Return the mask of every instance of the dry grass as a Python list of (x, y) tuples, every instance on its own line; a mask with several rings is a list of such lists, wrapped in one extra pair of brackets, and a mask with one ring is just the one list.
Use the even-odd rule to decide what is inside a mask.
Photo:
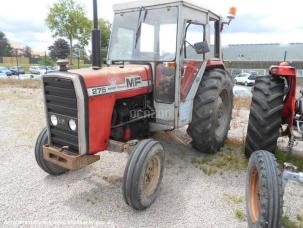
[(41, 88), (42, 84), (42, 81), (40, 80), (26, 80), (8, 79), (0, 79), (0, 87), (8, 87), (23, 88), (27, 88), (36, 89)]
[(234, 100), (234, 109), (238, 110), (243, 109), (250, 109), (252, 100), (250, 97), (243, 98), (239, 97), (235, 97)]
[(243, 196), (241, 196), (233, 195), (228, 193), (224, 193), (224, 196), (231, 202), (235, 204), (242, 204), (244, 201)]

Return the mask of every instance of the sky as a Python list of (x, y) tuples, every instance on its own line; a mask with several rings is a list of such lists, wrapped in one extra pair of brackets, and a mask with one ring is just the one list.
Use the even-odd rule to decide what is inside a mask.
[[(237, 7), (237, 16), (230, 26), (225, 28), (222, 37), (223, 45), (234, 44), (261, 43), (280, 43), (284, 44), (298, 42), (303, 42), (303, 13), (302, 15), (303, 4), (302, 0), (291, 0), (287, 1), (277, 0), (256, 0), (252, 1), (244, 0), (192, 0), (200, 3), (220, 15), (224, 16), (227, 14), (229, 7), (233, 6)], [(59, 0), (0, 0), (0, 31), (4, 31), (10, 42), (18, 42), (23, 46), (28, 45), (34, 50), (39, 51), (43, 51), (55, 41), (45, 23), (45, 19), (52, 4)], [(98, 0), (98, 10), (99, 16), (112, 22), (113, 18), (112, 4), (126, 2), (130, 0)], [(92, 18), (92, 0), (78, 0), (86, 9), (88, 18)]]

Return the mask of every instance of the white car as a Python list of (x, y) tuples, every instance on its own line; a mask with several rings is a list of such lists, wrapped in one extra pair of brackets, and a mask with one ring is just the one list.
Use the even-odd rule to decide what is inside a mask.
[(47, 66), (31, 66), (29, 69), (30, 73), (33, 74), (42, 75), (52, 72), (56, 71), (53, 67)]
[(17, 76), (17, 79), (22, 80), (27, 80), (32, 79), (33, 76), (30, 74), (19, 74), (21, 75)]
[(0, 72), (0, 79), (7, 79), (9, 77), (4, 73)]
[(256, 76), (254, 74), (248, 73), (242, 73), (238, 75), (234, 78), (235, 84), (242, 84), (246, 86), (250, 86), (255, 84), (255, 82)]

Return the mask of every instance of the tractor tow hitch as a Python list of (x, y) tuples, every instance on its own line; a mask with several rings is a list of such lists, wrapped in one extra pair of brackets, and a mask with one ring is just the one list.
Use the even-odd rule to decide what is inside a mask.
[(53, 147), (48, 146), (50, 145), (44, 145), (43, 148), (43, 156), (45, 160), (50, 162), (54, 164), (69, 170), (77, 170), (82, 168), (99, 160), (100, 160), (100, 156), (98, 155), (89, 155), (81, 156), (75, 153), (68, 151), (66, 147), (59, 148)]

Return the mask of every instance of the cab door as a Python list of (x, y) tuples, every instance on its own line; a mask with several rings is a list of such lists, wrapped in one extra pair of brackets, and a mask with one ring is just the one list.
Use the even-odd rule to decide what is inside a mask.
[(180, 102), (179, 115), (178, 126), (180, 127), (190, 123), (192, 115), (193, 100), (198, 87), (200, 81), (206, 67), (206, 55), (207, 49), (204, 53), (197, 52), (197, 47), (203, 44), (205, 49), (209, 48), (207, 44), (206, 37), (205, 33), (206, 29), (205, 25), (199, 22), (187, 21), (185, 28), (185, 33), (181, 55), (180, 72), (181, 77), (180, 92)]

